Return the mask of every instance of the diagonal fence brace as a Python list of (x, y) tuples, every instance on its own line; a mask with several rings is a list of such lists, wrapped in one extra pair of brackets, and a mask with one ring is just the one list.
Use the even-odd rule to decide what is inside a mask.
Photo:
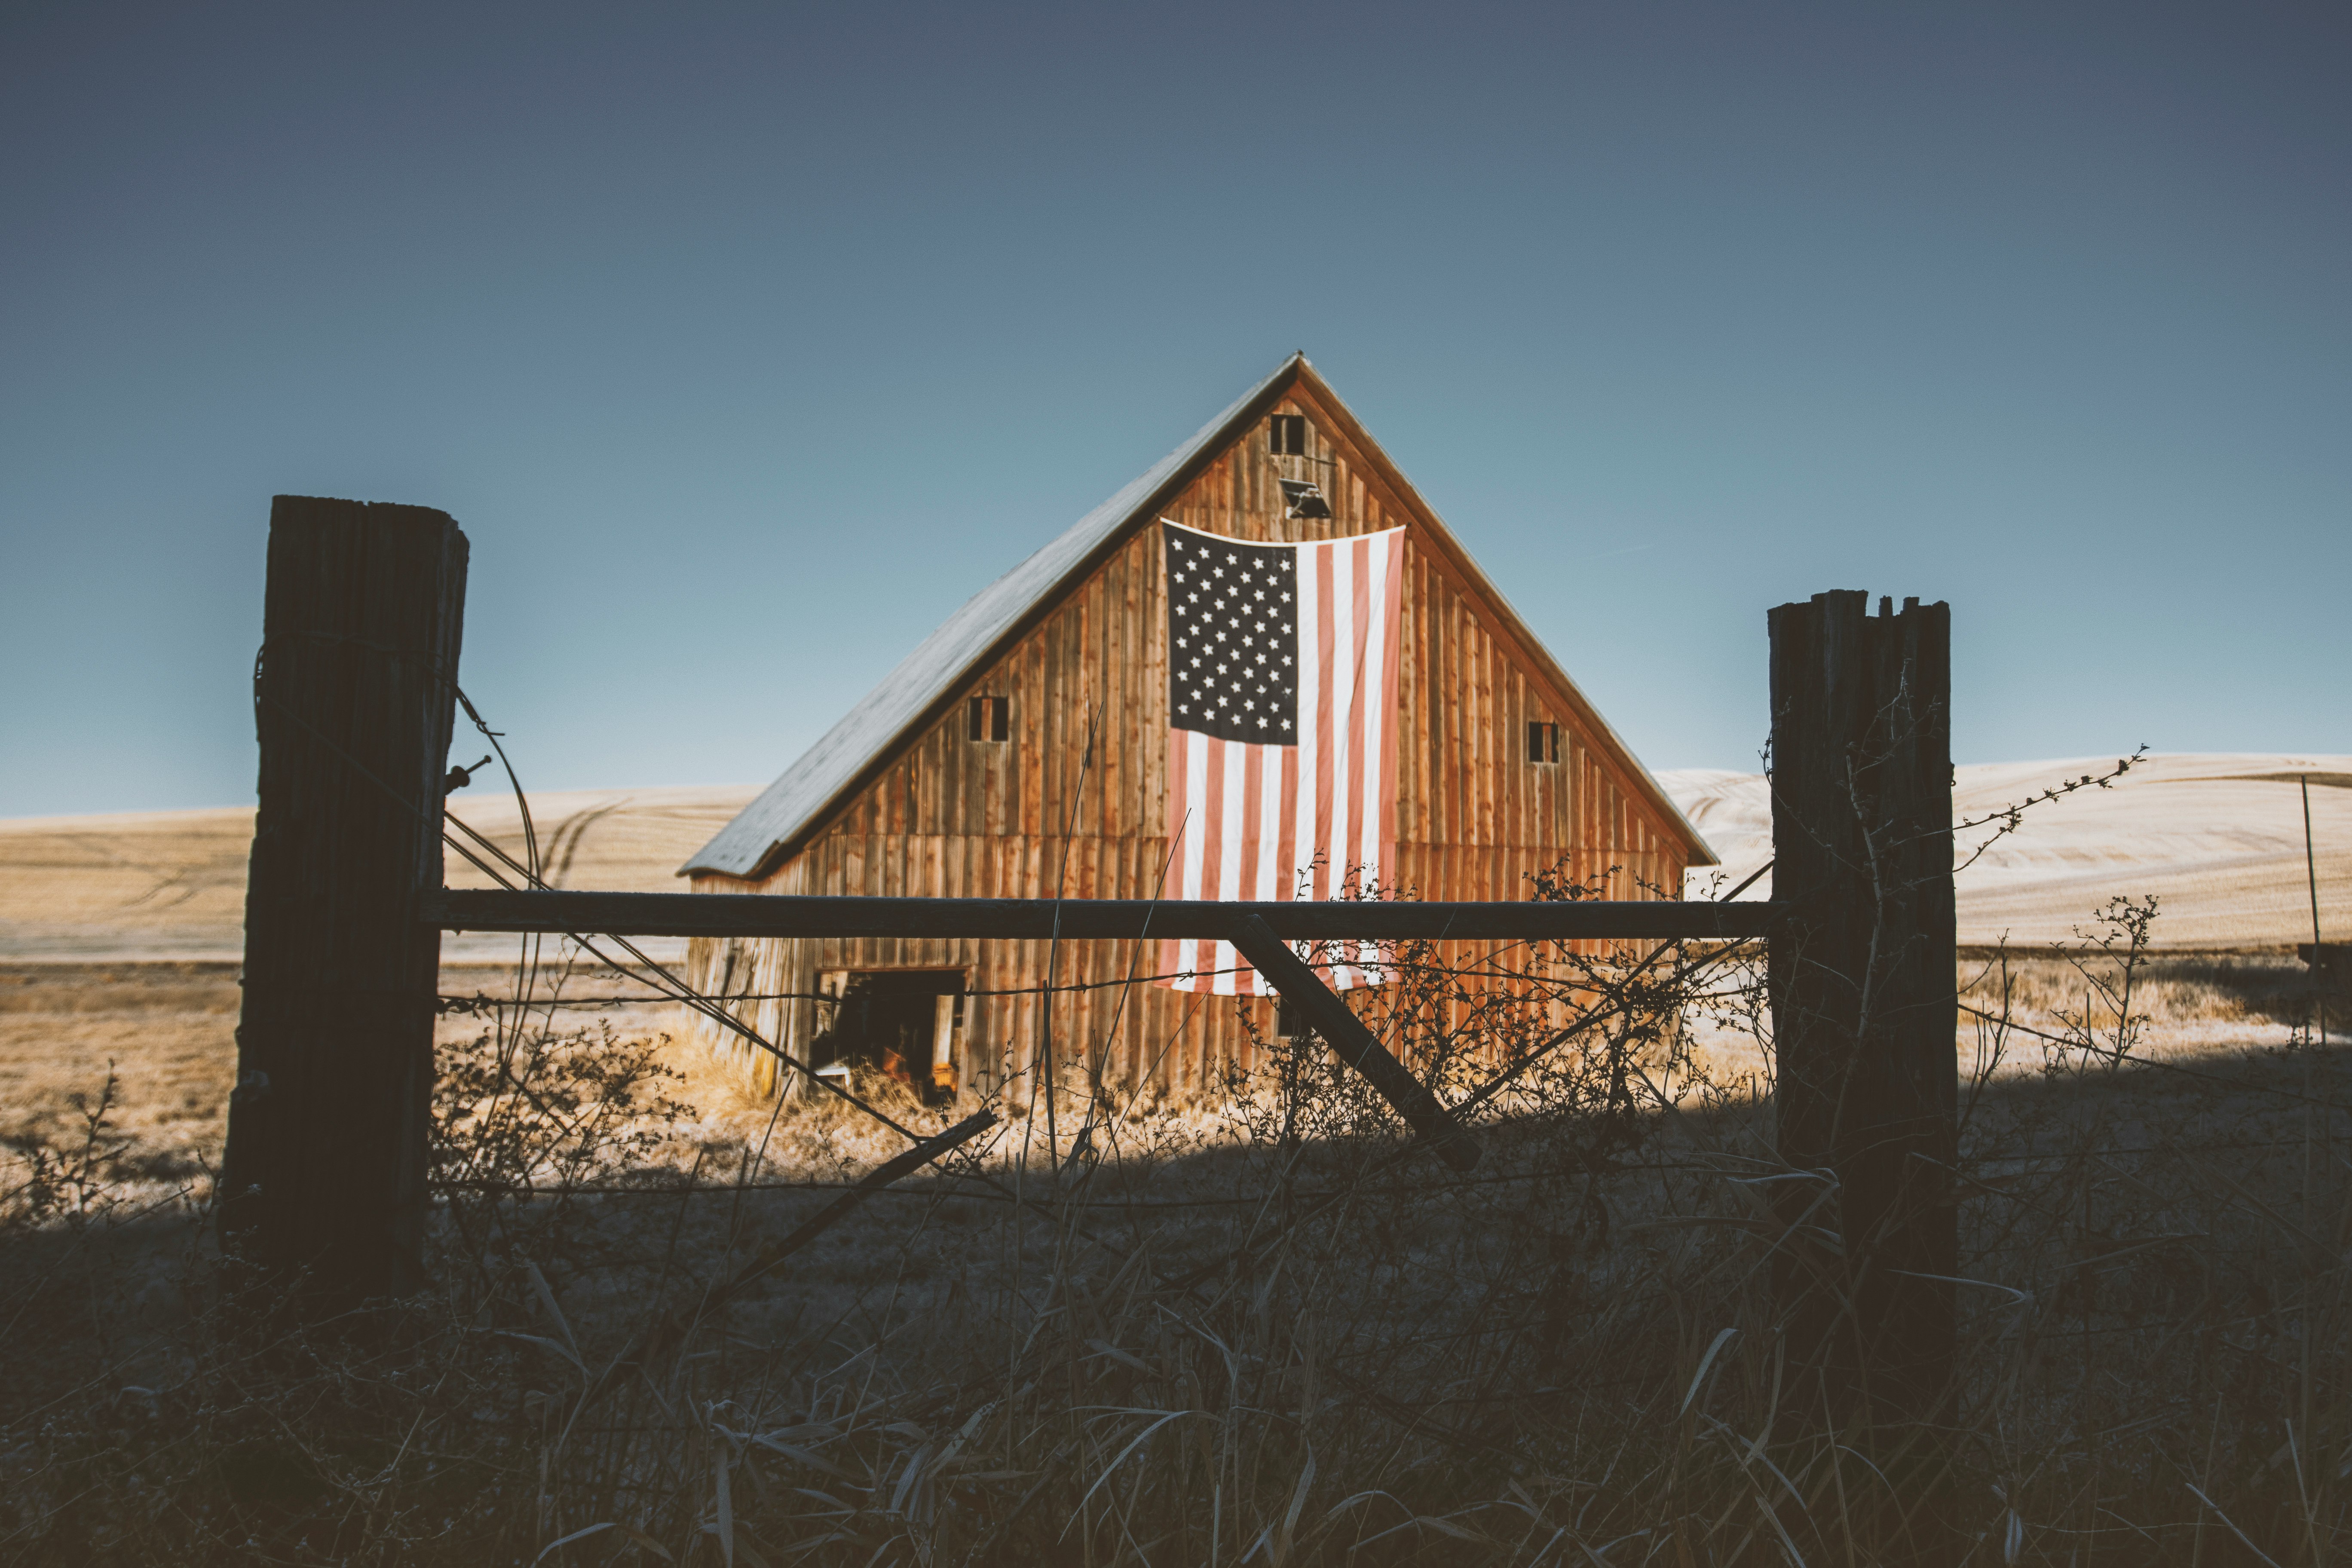
[(1477, 1164), (1482, 1150), (1467, 1131), (1448, 1115), (1431, 1090), (1385, 1048), (1336, 993), (1259, 916), (1250, 915), (1233, 922), (1228, 939), (1280, 995), (1297, 1009), (1348, 1065), (1359, 1071), (1443, 1161), (1454, 1170), (1465, 1172)]
[(905, 1150), (872, 1172), (773, 1246), (761, 1248), (761, 1254), (710, 1295), (705, 1310), (722, 1305), (838, 1222), (873, 1194), (940, 1158), (999, 1123), (993, 1111), (984, 1109)]

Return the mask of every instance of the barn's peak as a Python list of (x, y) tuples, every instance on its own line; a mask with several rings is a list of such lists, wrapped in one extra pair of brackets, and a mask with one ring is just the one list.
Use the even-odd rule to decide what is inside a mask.
[(1302, 394), (1407, 504), (1432, 542), (1584, 719), (1601, 745), (1614, 752), (1636, 787), (1685, 838), (1696, 863), (1714, 863), (1703, 841), (1410, 484), (1301, 353), (1294, 353), (1175, 449), (957, 610), (679, 871), (756, 879), (804, 843), (945, 711), (970, 681), (987, 668), (1139, 529), (1147, 526), (1209, 466), (1295, 394)]

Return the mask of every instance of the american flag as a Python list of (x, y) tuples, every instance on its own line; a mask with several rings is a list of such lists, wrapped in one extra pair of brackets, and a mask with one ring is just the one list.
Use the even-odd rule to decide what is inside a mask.
[[(1192, 530), (1162, 520), (1169, 602), (1170, 698), (1168, 830), (1173, 847), (1167, 897), (1185, 900), (1265, 900), (1331, 898), (1382, 885), (1394, 858), (1396, 780), (1394, 738), (1403, 530), (1297, 544), (1256, 544)], [(1273, 993), (1226, 942), (1187, 940), (1162, 943), (1164, 985), (1230, 994)], [(1318, 968), (1336, 989), (1379, 983), (1370, 944)]]

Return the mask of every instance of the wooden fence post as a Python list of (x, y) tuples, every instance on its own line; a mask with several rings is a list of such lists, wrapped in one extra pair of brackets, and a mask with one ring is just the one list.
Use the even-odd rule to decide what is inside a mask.
[(258, 807), (249, 870), (237, 1084), (232, 1098), (220, 1215), (225, 1249), (258, 1280), (306, 1270), (313, 1298), (331, 1309), (419, 1285), (440, 933), (418, 920), (419, 894), (441, 884), (441, 823), (467, 563), (467, 540), (447, 514), (417, 507), (279, 495), (271, 507), (262, 647), (255, 676)]
[(1788, 1235), (1777, 1278), (1791, 1363), (1819, 1371), (1839, 1420), (1906, 1421), (1928, 1418), (1948, 1387), (1955, 1348), (1957, 1051), (1948, 606), (1906, 599), (1899, 615), (1885, 598), (1874, 618), (1862, 592), (1832, 592), (1769, 611), (1775, 901), (1785, 905), (1768, 948), (1777, 1065), (1777, 1127), (1781, 1159), (1822, 1179), (1783, 1182)]

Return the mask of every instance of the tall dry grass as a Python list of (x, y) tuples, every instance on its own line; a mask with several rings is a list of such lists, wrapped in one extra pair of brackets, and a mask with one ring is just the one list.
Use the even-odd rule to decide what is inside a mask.
[[(572, 1027), (559, 984), (529, 1008), (483, 1002), (447, 1052), (436, 1116), (436, 1289), (340, 1322), (294, 1326), (218, 1295), (204, 1184), (120, 1200), (103, 1103), (21, 1144), (6, 1207), (0, 1553), (21, 1562), (814, 1563), (2321, 1563), (2343, 1552), (2351, 1447), (2345, 1063), (2317, 1043), (2311, 988), (2279, 959), (2151, 957), (2103, 925), (2064, 954), (1973, 956), (1964, 971), (1962, 1162), (1962, 1380), (1942, 1420), (1902, 1432), (1841, 1429), (1789, 1363), (1767, 1288), (1775, 1237), (1769, 1034), (1749, 955), (1671, 950), (1651, 963), (1520, 950), (1467, 976), (1408, 952), (1370, 1016), (1457, 1104), (1522, 1069), (1475, 1109), (1486, 1158), (1460, 1176), (1403, 1142), (1385, 1110), (1313, 1044), (1268, 1041), (1213, 1103), (1154, 1104), (1087, 1079), (1084, 1042), (1069, 1042), (1055, 1150), (1033, 1114), (862, 1209), (736, 1296), (718, 1289), (902, 1142), (838, 1103), (718, 1122), (689, 1109), (656, 1042)], [(856, 1086), (909, 1127), (944, 1124), (884, 1079)], [(1593, 1015), (1561, 1049), (1535, 1051), (1570, 1014)]]

